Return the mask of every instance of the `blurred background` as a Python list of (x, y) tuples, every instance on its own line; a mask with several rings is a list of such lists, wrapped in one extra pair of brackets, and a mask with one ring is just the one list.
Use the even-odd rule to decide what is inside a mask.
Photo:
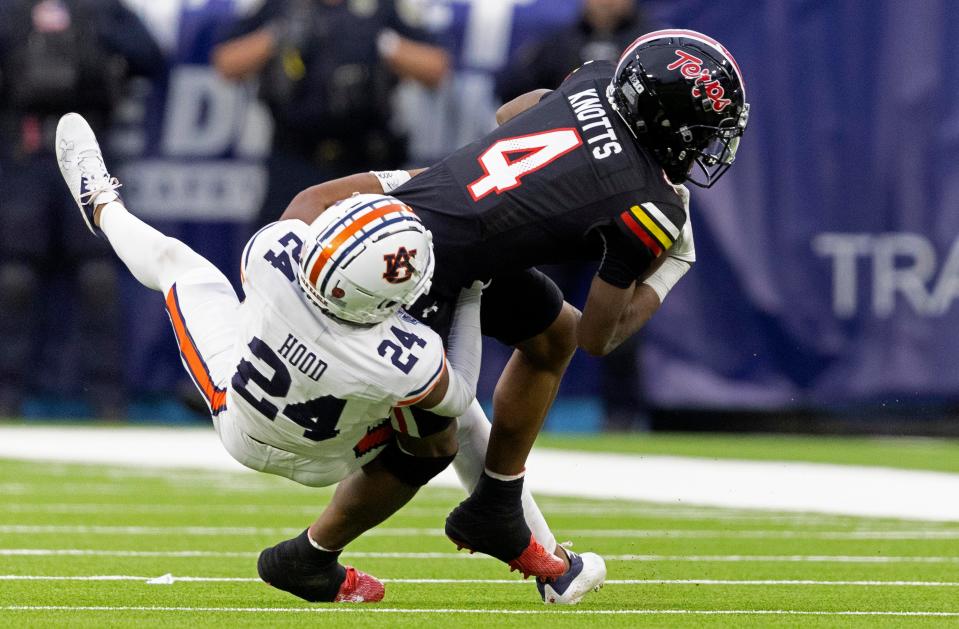
[[(959, 292), (959, 84), (951, 78), (959, 50), (959, 15), (947, 0), (853, 2), (846, 0), (396, 0), (0, 0), (0, 418), (103, 418), (115, 421), (200, 423), (206, 417), (180, 362), (160, 296), (141, 287), (117, 265), (104, 243), (88, 236), (58, 173), (51, 146), (56, 120), (65, 111), (78, 110), (94, 123), (130, 208), (168, 234), (181, 238), (237, 281), (240, 250), (257, 227), (276, 219), (296, 192), (308, 185), (357, 171), (427, 165), (491, 129), (499, 103), (529, 89), (556, 87), (569, 71), (588, 59), (613, 58), (640, 33), (664, 27), (692, 28), (713, 35), (735, 55), (745, 75), (751, 118), (735, 167), (714, 188), (691, 191), (698, 261), (641, 336), (605, 360), (576, 355), (546, 428), (553, 431), (688, 430), (959, 434), (959, 317), (953, 303)], [(572, 303), (581, 306), (594, 268), (549, 268)], [(509, 350), (487, 342), (480, 396), (488, 401)]]

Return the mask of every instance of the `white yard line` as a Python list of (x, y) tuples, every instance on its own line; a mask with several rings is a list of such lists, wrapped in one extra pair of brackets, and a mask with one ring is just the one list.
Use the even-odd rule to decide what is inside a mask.
[(457, 614), (480, 615), (608, 616), (709, 615), (749, 616), (753, 615), (816, 616), (878, 616), (901, 617), (959, 617), (959, 612), (927, 611), (844, 610), (838, 611), (776, 610), (763, 609), (745, 610), (626, 609), (622, 610), (528, 610), (506, 609), (458, 609), (454, 608), (436, 609), (387, 608), (368, 606), (292, 607), (183, 607), (161, 606), (47, 606), (8, 605), (0, 607), (0, 611), (70, 611), (111, 612), (124, 611), (214, 613), (259, 613), (276, 614), (295, 613), (318, 614), (340, 613), (379, 614)]
[[(925, 587), (944, 588), (959, 587), (959, 582), (924, 581), (860, 580), (837, 581), (821, 580), (722, 580), (700, 579), (613, 579), (605, 581), (605, 585), (686, 585), (727, 586), (815, 586), (838, 587)], [(149, 582), (159, 578), (134, 575), (0, 575), (0, 581), (76, 581), (113, 582), (118, 581)], [(387, 579), (380, 579), (383, 583), (406, 584), (438, 584), (461, 585), (485, 584), (492, 585), (530, 585), (532, 581), (516, 579)], [(261, 579), (250, 577), (209, 577), (164, 575), (167, 579), (162, 584), (183, 583), (211, 583), (224, 582), (259, 583)]]
[[(629, 505), (621, 503), (605, 505), (561, 503), (547, 498), (539, 501), (541, 508), (551, 515), (571, 515), (579, 517), (606, 518), (613, 515), (633, 516), (638, 518), (659, 519), (734, 521), (820, 526), (845, 524), (850, 521), (850, 516), (806, 513), (802, 514), (758, 513), (754, 510), (684, 507), (674, 508), (657, 505)], [(98, 514), (109, 513), (138, 514), (157, 514), (220, 513), (254, 515), (268, 513), (298, 514), (317, 516), (319, 507), (287, 504), (246, 504), (208, 505), (184, 503), (151, 504), (97, 503), (65, 503), (5, 502), (0, 504), (0, 513)], [(450, 507), (444, 504), (431, 507), (414, 505), (403, 508), (402, 515), (413, 517), (446, 517)], [(880, 524), (887, 527), (939, 527), (949, 523), (926, 522), (891, 521)]]
[[(575, 529), (557, 528), (556, 532), (562, 537), (627, 539), (632, 538), (657, 539), (774, 539), (857, 540), (959, 540), (959, 530), (864, 530), (842, 531), (778, 530), (757, 530), (673, 529), (665, 530), (623, 529)], [(81, 535), (186, 536), (257, 536), (296, 535), (302, 531), (302, 527), (225, 527), (203, 526), (168, 526), (44, 525), (0, 525), (0, 534)], [(445, 537), (444, 529), (437, 528), (381, 527), (364, 533), (364, 537)]]
[(876, 555), (649, 555), (622, 554), (618, 555), (603, 555), (607, 561), (673, 562), (692, 562), (701, 563), (705, 562), (726, 563), (754, 562), (763, 563), (864, 563), (868, 564), (905, 563), (959, 564), (959, 557), (949, 556), (898, 556)]
[[(806, 539), (829, 540), (896, 540), (959, 539), (959, 530), (891, 530), (821, 531), (797, 530), (743, 530), (739, 531), (704, 529), (680, 530), (608, 529), (564, 529), (556, 529), (562, 536), (583, 537), (620, 538), (735, 539)], [(124, 535), (231, 536), (288, 535), (301, 533), (302, 527), (220, 527), (186, 526), (155, 527), (143, 526), (56, 525), (0, 525), (0, 534), (51, 534)], [(366, 532), (364, 537), (446, 537), (443, 529), (429, 528), (383, 527)]]
[(166, 557), (183, 558), (212, 557), (220, 558), (233, 557), (242, 558), (257, 557), (260, 553), (241, 551), (208, 551), (196, 550), (162, 551), (111, 550), (89, 549), (38, 549), (16, 548), (0, 548), (0, 556), (84, 556), (107, 557)]
[[(900, 556), (878, 555), (672, 555), (608, 554), (603, 557), (608, 561), (669, 562), (707, 562), (730, 563), (751, 562), (774, 563), (905, 563), (959, 564), (959, 556)], [(212, 557), (216, 558), (231, 557), (245, 558), (258, 556), (259, 552), (191, 550), (147, 551), (139, 550), (0, 548), (0, 556), (91, 556), (114, 557), (168, 557), (183, 558)], [(413, 559), (492, 560), (493, 558), (479, 554), (440, 552), (358, 552), (345, 551), (343, 556), (349, 558), (394, 559)]]
[[(814, 512), (864, 516), (959, 522), (959, 501), (942, 498), (959, 495), (959, 474), (846, 465), (834, 465), (792, 462), (720, 460), (688, 457), (647, 456), (538, 449), (530, 458), (527, 484), (536, 494), (576, 496), (594, 499), (636, 500), (676, 505), (681, 504), (797, 512)], [(96, 428), (61, 426), (0, 426), (0, 458), (125, 465), (141, 468), (199, 468), (211, 470), (243, 470), (226, 453), (212, 430), (164, 428)], [(434, 486), (459, 487), (453, 471), (448, 470), (434, 481)], [(24, 488), (14, 483), (11, 494)]]

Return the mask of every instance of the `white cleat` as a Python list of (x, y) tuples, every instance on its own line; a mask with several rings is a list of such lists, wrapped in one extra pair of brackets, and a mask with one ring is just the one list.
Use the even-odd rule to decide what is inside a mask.
[(107, 171), (102, 154), (95, 135), (86, 120), (80, 114), (70, 113), (63, 116), (58, 123), (56, 135), (56, 152), (61, 173), (65, 180), (86, 224), (92, 233), (99, 235), (100, 231), (93, 220), (95, 206), (121, 199), (116, 191), (122, 185)]
[(597, 554), (589, 552), (579, 555), (567, 549), (570, 562), (570, 568), (564, 575), (551, 582), (544, 582), (537, 578), (536, 585), (542, 599), (545, 604), (573, 605), (578, 603), (591, 591), (597, 591), (602, 588), (606, 577), (606, 567), (603, 558)]

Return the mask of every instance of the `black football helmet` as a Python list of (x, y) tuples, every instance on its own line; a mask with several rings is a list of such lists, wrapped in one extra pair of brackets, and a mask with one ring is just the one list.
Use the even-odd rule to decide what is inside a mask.
[[(745, 87), (738, 65), (726, 49), (713, 39), (696, 31), (673, 29), (652, 32), (639, 38), (626, 49), (618, 63), (611, 83), (607, 90), (607, 98), (639, 142), (653, 153), (672, 183), (678, 184), (686, 181), (702, 187), (709, 187), (722, 176), (734, 161), (740, 138), (747, 126), (749, 107), (745, 100)], [(694, 162), (702, 169), (701, 176), (693, 177), (691, 172)]]

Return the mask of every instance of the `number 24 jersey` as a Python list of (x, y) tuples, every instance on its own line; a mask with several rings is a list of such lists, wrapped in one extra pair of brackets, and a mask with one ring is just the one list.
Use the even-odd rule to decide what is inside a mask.
[(309, 227), (300, 220), (283, 220), (264, 227), (247, 244), (241, 260), (241, 274), (246, 298), (240, 306), (240, 332), (236, 348), (238, 366), (227, 393), (227, 404), (250, 437), (290, 452), (314, 457), (323, 449), (332, 453), (353, 450), (356, 459), (364, 459), (389, 440), (391, 408), (412, 405), (424, 398), (438, 382), (446, 364), (443, 343), (437, 334), (401, 311), (381, 323), (367, 327), (350, 325), (327, 316), (305, 296), (297, 281), (298, 258)]

